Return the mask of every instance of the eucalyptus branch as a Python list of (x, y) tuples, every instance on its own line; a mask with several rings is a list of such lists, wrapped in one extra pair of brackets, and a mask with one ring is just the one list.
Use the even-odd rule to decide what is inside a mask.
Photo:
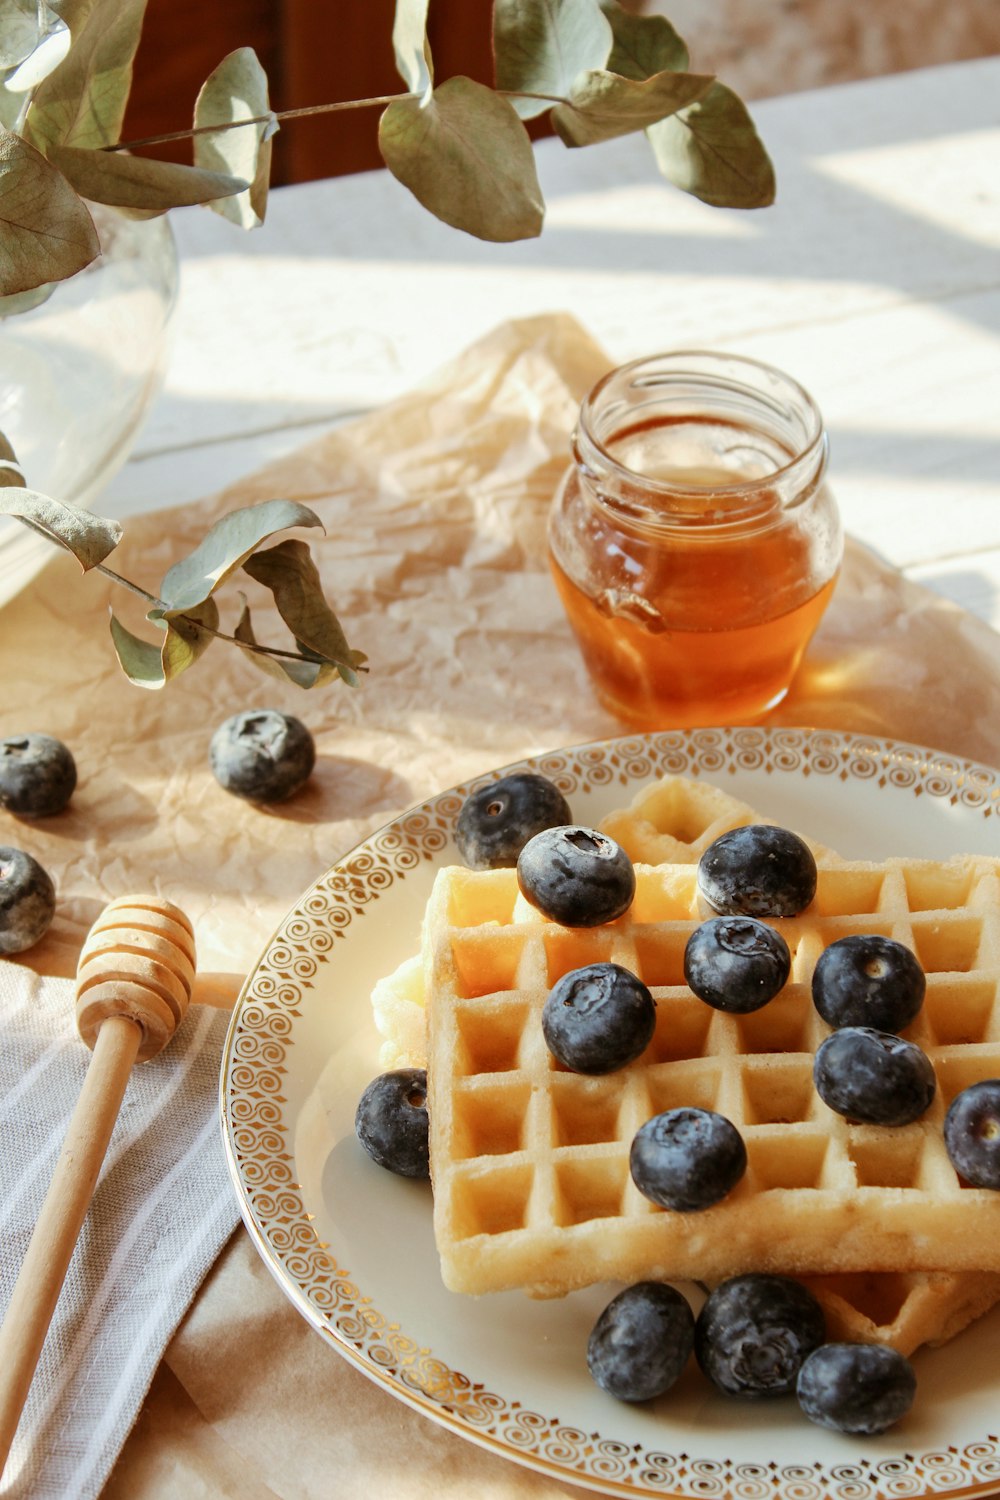
[[(233, 635), (212, 627), (184, 612), (174, 617), (216, 638), (238, 645), (242, 649), (254, 654), (295, 661), (315, 665), (315, 658), (279, 648), (239, 640)], [(170, 606), (149, 591), (103, 564), (97, 564), (93, 569), (140, 597), (154, 609), (167, 610)], [(346, 667), (358, 671), (368, 671), (367, 666), (356, 666), (330, 658), (332, 664)]]
[(503, 98), (537, 100), (556, 105), (570, 105), (571, 101), (564, 96), (546, 93), (496, 88), (492, 91), (498, 96)]
[(170, 143), (206, 135), (222, 133), (252, 125), (268, 125), (274, 122), (280, 123), (294, 119), (352, 109), (382, 106), (401, 100), (421, 98), (416, 92), (368, 97), (361, 100), (336, 102), (247, 117), (247, 118), (186, 129), (103, 146), (101, 150), (107, 153), (130, 151), (143, 147)]
[(104, 564), (96, 564), (92, 570), (102, 574), (145, 600), (152, 607), (166, 608), (161, 600), (139, 585), (119, 574)]
[[(761, 208), (774, 200), (774, 171), (745, 106), (720, 80), (689, 71), (688, 49), (664, 15), (639, 13), (622, 0), (492, 0), (494, 84), (479, 82), (461, 72), (433, 83), (427, 0), (395, 0), (392, 45), (400, 91), (274, 111), (266, 72), (251, 46), (236, 47), (223, 58), (199, 87), (192, 119), (182, 128), (122, 141), (146, 0), (73, 0), (65, 52), (40, 59), (13, 126), (0, 131), (0, 317), (38, 305), (51, 290), (95, 261), (100, 243), (89, 203), (151, 216), (198, 203), (246, 230), (265, 221), (272, 166), (274, 130), (288, 121), (365, 109), (378, 111), (378, 153), (384, 166), (437, 220), (487, 242), (506, 243), (536, 237), (546, 214), (528, 122), (547, 113), (562, 144), (577, 148), (644, 131), (661, 175), (712, 206)], [(25, 16), (34, 0), (0, 0), (0, 50), (25, 47)], [(63, 4), (39, 4), (33, 58), (57, 28), (67, 29)], [(192, 162), (167, 161), (142, 149), (190, 141)]]
[[(190, 139), (200, 136), (218, 134), (248, 126), (265, 125), (347, 110), (384, 106), (401, 101), (421, 99), (422, 95), (415, 92), (402, 92), (397, 94), (374, 96), (359, 100), (343, 101), (279, 111), (216, 124), (195, 127), (107, 145), (100, 148), (105, 153), (128, 151)], [(537, 100), (556, 105), (567, 105), (571, 102), (563, 96), (512, 90), (495, 89), (499, 97)]]
[(16, 135), (23, 133), (26, 121), (36, 90), (36, 86), (25, 92), (12, 129)]
[[(135, 635), (111, 614), (111, 636), (120, 665), (132, 681), (146, 687), (162, 687), (196, 661), (215, 638), (236, 645), (263, 666), (304, 688), (326, 685), (334, 674), (351, 687), (358, 686), (358, 674), (367, 671), (365, 655), (349, 646), (342, 627), (324, 593), (320, 572), (305, 539), (288, 536), (265, 548), (263, 544), (288, 531), (323, 527), (319, 516), (307, 506), (283, 498), (262, 501), (226, 512), (210, 526), (192, 552), (174, 561), (155, 592), (118, 572), (107, 560), (123, 540), (121, 524), (25, 487), (10, 440), (0, 431), (0, 516), (9, 516), (75, 557), (85, 572), (97, 572), (143, 601), (147, 619), (167, 631), (160, 647)], [(213, 595), (238, 568), (270, 592), (276, 611), (291, 635), (294, 651), (255, 641), (247, 600), (241, 594), (242, 610), (234, 634), (221, 629)], [(183, 650), (176, 649), (185, 625), (190, 633)], [(5, 471), (15, 482), (3, 485)]]

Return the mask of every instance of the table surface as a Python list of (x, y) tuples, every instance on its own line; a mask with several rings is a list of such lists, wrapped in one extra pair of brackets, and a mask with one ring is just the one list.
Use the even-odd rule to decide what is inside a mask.
[(548, 218), (539, 240), (504, 246), (485, 244), (438, 224), (384, 171), (275, 190), (265, 227), (247, 236), (204, 209), (173, 214), (182, 261), (176, 342), (166, 383), (134, 453), (97, 508), (120, 515), (197, 499), (286, 453), (348, 416), (392, 398), (504, 319), (562, 309), (577, 315), (617, 362), (668, 348), (706, 347), (746, 353), (783, 366), (813, 391), (832, 437), (831, 477), (848, 529), (905, 572), (1000, 627), (1000, 507), (998, 500), (1000, 352), (1000, 59), (985, 59), (759, 102), (753, 113), (777, 167), (777, 205), (751, 213), (708, 208), (665, 184), (641, 135), (574, 152), (550, 140), (536, 147)]

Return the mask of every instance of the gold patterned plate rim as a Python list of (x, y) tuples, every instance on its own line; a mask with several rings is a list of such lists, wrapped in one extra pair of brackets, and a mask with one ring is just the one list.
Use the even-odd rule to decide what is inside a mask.
[(649, 1407), (618, 1404), (595, 1387), (585, 1369), (585, 1342), (594, 1318), (615, 1289), (605, 1286), (541, 1305), (514, 1293), (470, 1300), (447, 1293), (440, 1282), (430, 1223), (429, 1188), (384, 1174), (364, 1157), (353, 1136), (353, 1110), (363, 1085), (379, 1070), (370, 987), (418, 946), (420, 919), (437, 868), (458, 861), (450, 838), (459, 807), (473, 787), (515, 768), (537, 769), (560, 785), (579, 821), (594, 823), (660, 775), (677, 774), (714, 782), (768, 816), (801, 828), (850, 858), (1000, 852), (1000, 772), (948, 753), (883, 738), (813, 729), (719, 729), (625, 736), (530, 757), (443, 792), (389, 822), (337, 862), (300, 897), (266, 945), (244, 984), (226, 1040), (220, 1084), (223, 1137), (240, 1208), (252, 1241), (281, 1288), (312, 1327), (379, 1386), (457, 1434), (552, 1478), (608, 1494), (686, 1500), (906, 1500), (912, 1497), (994, 1495), (1000, 1492), (1000, 1378), (994, 1354), (1000, 1309), (939, 1350), (917, 1351), (918, 1401), (904, 1424), (879, 1438), (846, 1438), (809, 1424), (792, 1402), (734, 1403), (708, 1392), (697, 1371)]

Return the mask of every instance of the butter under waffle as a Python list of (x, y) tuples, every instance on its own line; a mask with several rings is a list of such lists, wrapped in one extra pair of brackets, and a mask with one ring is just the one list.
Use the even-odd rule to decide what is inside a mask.
[[(519, 1287), (551, 1296), (603, 1279), (713, 1280), (747, 1270), (828, 1276), (871, 1272), (1000, 1272), (1000, 1194), (963, 1187), (945, 1153), (940, 1127), (950, 1098), (976, 1079), (1000, 1075), (1000, 862), (984, 858), (853, 862), (820, 858), (817, 896), (806, 914), (779, 923), (794, 958), (789, 983), (769, 1005), (747, 1016), (718, 1013), (693, 996), (682, 978), (686, 939), (703, 917), (693, 864), (638, 865), (636, 899), (625, 917), (598, 929), (570, 930), (541, 918), (518, 894), (515, 871), (440, 871), (425, 922), (424, 980), (429, 1001), (429, 1103), (436, 1234), (446, 1285), (470, 1293)], [(924, 1048), (936, 1069), (938, 1097), (920, 1122), (897, 1128), (851, 1125), (822, 1104), (812, 1084), (812, 1056), (829, 1029), (813, 1008), (809, 979), (825, 945), (853, 932), (880, 932), (912, 947), (928, 976), (922, 1013), (905, 1034)], [(568, 970), (597, 961), (615, 961), (640, 975), (657, 1001), (657, 1029), (645, 1054), (627, 1068), (598, 1079), (572, 1074), (548, 1054), (539, 1017), (550, 986)], [(741, 1130), (750, 1160), (746, 1176), (722, 1203), (694, 1215), (661, 1210), (638, 1193), (630, 1179), (627, 1154), (636, 1129), (655, 1113), (683, 1104), (718, 1110)]]

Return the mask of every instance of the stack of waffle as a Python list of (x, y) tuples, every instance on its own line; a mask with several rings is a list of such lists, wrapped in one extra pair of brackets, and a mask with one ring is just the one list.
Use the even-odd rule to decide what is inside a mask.
[[(545, 919), (520, 896), (514, 870), (478, 872), (452, 867), (440, 871), (427, 909), (422, 960), (387, 982), (388, 997), (414, 1011), (427, 995), (427, 1056), (435, 1230), (446, 1285), (472, 1294), (521, 1287), (538, 1296), (558, 1295), (597, 1281), (716, 1280), (753, 1269), (800, 1276), (825, 1305), (832, 1337), (885, 1341), (907, 1354), (922, 1342), (941, 1342), (1000, 1299), (1000, 1194), (964, 1186), (949, 1162), (942, 1139), (943, 1116), (954, 1094), (978, 1079), (1000, 1076), (1000, 861), (990, 859), (846, 861), (812, 842), (819, 869), (817, 895), (805, 914), (779, 922), (792, 954), (792, 973), (783, 991), (761, 1010), (741, 1016), (715, 1011), (694, 996), (683, 981), (686, 939), (706, 915), (696, 889), (696, 860), (720, 832), (759, 817), (717, 789), (671, 776), (601, 823), (636, 862), (637, 896), (625, 917), (595, 929), (568, 929)], [(906, 1034), (931, 1057), (939, 1084), (933, 1107), (915, 1124), (892, 1128), (849, 1123), (822, 1103), (812, 1083), (812, 1056), (829, 1029), (811, 1004), (811, 974), (822, 949), (843, 935), (871, 932), (894, 938), (914, 950), (928, 977), (924, 1007)], [(658, 1007), (655, 1037), (638, 1061), (609, 1075), (588, 1078), (563, 1068), (545, 1046), (539, 1018), (550, 987), (570, 969), (605, 960), (630, 968), (650, 989)], [(716, 1110), (737, 1125), (748, 1148), (748, 1173), (724, 1201), (697, 1214), (672, 1213), (648, 1202), (631, 1183), (628, 1160), (632, 1136), (650, 1116), (682, 1104)]]

